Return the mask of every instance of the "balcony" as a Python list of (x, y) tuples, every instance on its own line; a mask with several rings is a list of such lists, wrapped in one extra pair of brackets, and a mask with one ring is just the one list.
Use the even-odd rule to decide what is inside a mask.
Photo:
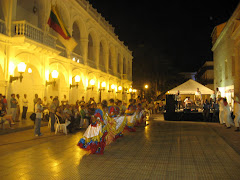
[(112, 69), (108, 69), (108, 73), (112, 75), (114, 75), (113, 70)]
[(67, 53), (65, 48), (59, 45), (56, 45), (56, 50), (60, 51), (60, 54), (59, 55), (63, 57), (66, 57), (67, 59)]
[(71, 59), (76, 62), (79, 63), (84, 64), (84, 61), (81, 55), (75, 54), (77, 53), (72, 52), (71, 55)]
[(1, 34), (5, 34), (6, 33), (6, 29), (5, 22), (4, 21), (0, 19), (0, 32)]
[(96, 63), (93, 61), (88, 59), (87, 63), (88, 65), (89, 66), (93, 68), (96, 68)]
[(102, 72), (106, 72), (106, 69), (104, 65), (100, 64), (99, 63), (99, 68)]
[(127, 80), (132, 81), (132, 77), (131, 76), (126, 74), (122, 74), (122, 80)]
[(13, 29), (14, 33), (13, 31), (14, 36), (24, 36), (30, 39), (38, 42), (48, 46), (55, 49), (56, 47), (56, 38), (53, 36), (44, 32), (40, 28), (36, 27), (33, 25), (24, 20), (25, 21), (17, 21), (13, 22), (14, 27)]

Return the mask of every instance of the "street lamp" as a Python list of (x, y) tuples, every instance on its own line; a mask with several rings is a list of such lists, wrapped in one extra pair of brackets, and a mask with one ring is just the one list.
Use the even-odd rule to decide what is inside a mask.
[(144, 86), (146, 90), (147, 88), (148, 90), (149, 86), (147, 84)]
[(53, 84), (55, 87), (56, 81), (57, 77), (58, 79), (58, 74), (59, 74), (57, 70), (53, 70), (51, 74), (53, 79), (53, 81), (51, 82), (46, 81), (46, 86)]
[(93, 79), (90, 80), (90, 85), (93, 87), (88, 87), (87, 90), (92, 89), (93, 90), (95, 84), (95, 80)]
[(73, 86), (74, 87), (78, 88), (78, 84), (80, 81), (80, 76), (78, 75), (76, 75), (75, 78), (76, 85), (74, 85), (70, 84), (70, 90)]
[(10, 83), (11, 83), (16, 80), (20, 79), (20, 82), (22, 82), (23, 76), (22, 74), (25, 72), (26, 68), (26, 64), (24, 62), (20, 62), (18, 65), (18, 71), (20, 74), (20, 76), (13, 77), (15, 76), (10, 75)]
[(133, 89), (131, 88), (129, 88), (129, 92), (132, 93)]
[(106, 87), (106, 82), (102, 82), (101, 84), (101, 88), (98, 90), (101, 91), (103, 90), (104, 91)]
[(113, 84), (112, 83), (111, 88), (112, 90), (107, 91), (109, 92), (113, 92), (115, 88), (115, 85)]
[(119, 90), (115, 93), (120, 93), (122, 90), (122, 86), (119, 86), (118, 89)]

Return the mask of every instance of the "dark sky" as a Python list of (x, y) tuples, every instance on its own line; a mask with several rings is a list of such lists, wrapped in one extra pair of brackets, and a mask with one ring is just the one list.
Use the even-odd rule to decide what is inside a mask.
[(93, 7), (115, 27), (115, 32), (119, 37), (120, 40), (125, 42), (125, 43), (133, 53), (134, 59), (133, 65), (134, 71), (137, 75), (137, 69), (144, 67), (149, 70), (162, 71), (162, 67), (161, 64), (167, 64), (169, 69), (173, 68), (178, 71), (195, 71), (207, 60), (212, 60), (211, 43), (211, 34), (214, 27), (215, 26), (228, 20), (237, 6), (239, 0), (225, 0), (221, 1), (217, 0), (201, 1), (166, 1), (148, 1), (120, 0), (89, 0)]

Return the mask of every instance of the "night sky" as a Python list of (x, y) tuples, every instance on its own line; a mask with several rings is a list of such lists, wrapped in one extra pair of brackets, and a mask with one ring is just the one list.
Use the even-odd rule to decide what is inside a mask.
[(110, 0), (88, 0), (98, 12), (115, 27), (115, 32), (119, 37), (119, 39), (133, 51), (133, 76), (141, 76), (141, 71), (138, 70), (143, 68), (147, 71), (161, 72), (166, 70), (175, 72), (186, 71), (192, 72), (198, 70), (203, 63), (208, 60), (212, 61), (211, 42), (211, 34), (215, 26), (228, 20), (237, 6), (239, 0), (227, 0), (221, 1), (217, 0), (201, 1), (165, 1), (148, 1)]

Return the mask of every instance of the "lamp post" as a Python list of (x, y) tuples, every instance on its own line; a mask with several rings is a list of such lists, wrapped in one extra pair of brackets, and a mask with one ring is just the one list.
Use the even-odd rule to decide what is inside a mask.
[(101, 85), (100, 89), (99, 90), (100, 93), (99, 98), (99, 102), (101, 102), (101, 97), (102, 99), (101, 95), (102, 97), (102, 91), (105, 91), (106, 86), (106, 82), (102, 82)]
[(15, 77), (11, 75), (10, 76), (10, 83), (11, 83), (16, 80), (20, 79), (20, 82), (22, 82), (23, 76), (22, 74), (25, 72), (26, 68), (26, 64), (24, 62), (20, 62), (17, 67), (18, 69), (19, 74), (20, 72), (20, 76), (15, 76)]
[(53, 70), (51, 74), (53, 79), (53, 81), (51, 82), (46, 81), (46, 86), (53, 84), (55, 87), (56, 82), (56, 78), (57, 79), (59, 74), (57, 70)]
[(88, 87), (87, 90), (92, 89), (92, 92), (95, 84), (95, 80), (93, 79), (91, 79), (90, 81), (90, 85), (93, 87)]
[(76, 85), (74, 85), (70, 84), (70, 90), (73, 86), (74, 87), (78, 88), (78, 84), (80, 81), (80, 76), (78, 75), (76, 75), (75, 78)]

